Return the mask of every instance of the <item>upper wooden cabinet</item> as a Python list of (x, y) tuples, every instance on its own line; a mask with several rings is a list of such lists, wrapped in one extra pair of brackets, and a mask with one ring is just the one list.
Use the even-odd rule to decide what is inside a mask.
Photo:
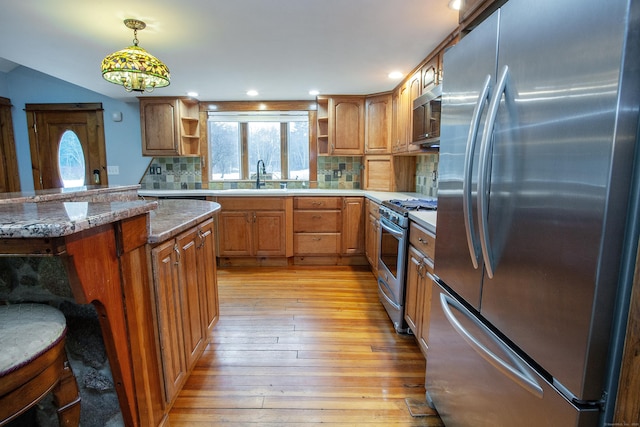
[(343, 96), (318, 96), (317, 101), (318, 106), (317, 121), (317, 143), (319, 155), (362, 155), (364, 151), (364, 138), (365, 114), (364, 97), (347, 95)]
[(198, 101), (188, 98), (153, 97), (154, 98), (140, 98), (140, 105), (142, 145), (142, 153), (146, 156), (200, 156), (200, 134)]
[(392, 95), (390, 93), (367, 97), (365, 101), (365, 154), (386, 154), (391, 152), (392, 124)]

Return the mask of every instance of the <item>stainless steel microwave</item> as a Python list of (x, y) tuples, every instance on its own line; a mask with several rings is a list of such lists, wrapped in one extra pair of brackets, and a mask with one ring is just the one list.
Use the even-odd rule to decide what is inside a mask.
[(440, 134), (441, 101), (442, 87), (438, 85), (414, 100), (413, 105), (412, 138), (412, 144), (424, 147), (434, 147), (439, 146)]

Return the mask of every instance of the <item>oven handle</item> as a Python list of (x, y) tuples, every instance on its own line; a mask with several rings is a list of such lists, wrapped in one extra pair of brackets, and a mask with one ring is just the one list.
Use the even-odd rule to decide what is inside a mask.
[(388, 303), (392, 305), (396, 310), (400, 310), (401, 306), (395, 302), (389, 297), (385, 291), (387, 288), (390, 292), (390, 290), (387, 284), (387, 283), (382, 280), (378, 280), (378, 287), (382, 296), (386, 299)]
[(390, 222), (385, 218), (381, 218), (380, 225), (381, 223), (381, 227), (391, 234), (399, 239), (405, 238), (404, 237), (404, 230), (400, 229), (400, 231)]

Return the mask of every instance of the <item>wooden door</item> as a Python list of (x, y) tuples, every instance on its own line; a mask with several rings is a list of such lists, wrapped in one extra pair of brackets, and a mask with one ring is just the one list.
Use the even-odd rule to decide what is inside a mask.
[(187, 372), (185, 359), (182, 317), (180, 303), (180, 289), (178, 269), (176, 264), (178, 261), (177, 256), (179, 249), (174, 240), (170, 240), (157, 247), (153, 248), (151, 252), (155, 287), (158, 327), (161, 344), (160, 346), (164, 379), (166, 402), (172, 402), (185, 380)]
[(362, 197), (344, 197), (343, 214), (342, 245), (342, 253), (347, 255), (360, 254), (364, 253), (364, 218), (363, 209), (364, 203)]
[(367, 98), (365, 109), (366, 120), (365, 133), (365, 153), (380, 153), (385, 154), (390, 152), (391, 139), (392, 105), (391, 94), (384, 94)]
[(220, 232), (219, 241), (219, 256), (249, 256), (253, 255), (252, 246), (252, 233), (253, 213), (245, 211), (223, 211), (219, 215), (219, 228)]
[(16, 192), (20, 191), (20, 186), (19, 175), (15, 145), (12, 116), (11, 111), (11, 104), (9, 99), (0, 97), (0, 192)]
[(209, 334), (219, 318), (219, 306), (217, 284), (216, 261), (214, 231), (214, 223), (212, 219), (202, 223), (199, 229), (199, 234), (200, 242), (198, 246), (198, 276), (200, 291), (201, 309), (203, 313), (204, 331)]
[(253, 213), (254, 229), (254, 243), (255, 245), (253, 255), (260, 256), (286, 256), (285, 211), (257, 211)]
[(202, 314), (200, 305), (199, 278), (199, 272), (197, 249), (200, 240), (196, 230), (193, 229), (181, 235), (177, 239), (177, 243), (180, 251), (180, 255), (178, 263), (179, 267), (180, 298), (182, 311), (184, 339), (187, 370), (191, 370), (199, 356), (204, 342), (204, 337)]
[(82, 154), (84, 161), (84, 181), (81, 185), (108, 185), (107, 168), (102, 104), (26, 104), (27, 119), (29, 134), (32, 168), (35, 189), (64, 188), (61, 172), (59, 150), (63, 135), (68, 131), (72, 132), (77, 138), (82, 148)]

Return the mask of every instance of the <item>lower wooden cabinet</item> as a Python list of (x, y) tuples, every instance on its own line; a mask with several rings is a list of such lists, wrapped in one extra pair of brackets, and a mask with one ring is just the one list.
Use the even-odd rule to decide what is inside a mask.
[(210, 219), (174, 238), (151, 248), (151, 259), (156, 305), (156, 314), (166, 401), (170, 404), (174, 400), (191, 370), (202, 353), (206, 345), (206, 335), (218, 319), (218, 307), (214, 241), (213, 240), (213, 220)]
[(364, 253), (364, 197), (339, 197), (335, 196), (323, 197), (294, 197), (293, 228), (293, 251), (295, 256), (319, 256), (359, 255)]
[(365, 234), (365, 254), (373, 272), (377, 277), (379, 238), (380, 228), (380, 224), (379, 220), (380, 216), (379, 211), (379, 204), (369, 199), (366, 199), (365, 204), (366, 227)]
[(435, 244), (435, 236), (415, 223), (411, 223), (409, 237), (410, 242), (407, 263), (406, 293), (405, 300), (405, 319), (416, 338), (422, 352), (426, 356), (428, 345), (428, 337), (430, 313), (429, 309), (431, 302), (431, 280), (428, 273), (433, 273), (433, 263)]
[(254, 198), (234, 197), (218, 198), (218, 202), (223, 207), (219, 215), (219, 256), (228, 257), (282, 257), (286, 256), (286, 221), (285, 198), (258, 197)]

